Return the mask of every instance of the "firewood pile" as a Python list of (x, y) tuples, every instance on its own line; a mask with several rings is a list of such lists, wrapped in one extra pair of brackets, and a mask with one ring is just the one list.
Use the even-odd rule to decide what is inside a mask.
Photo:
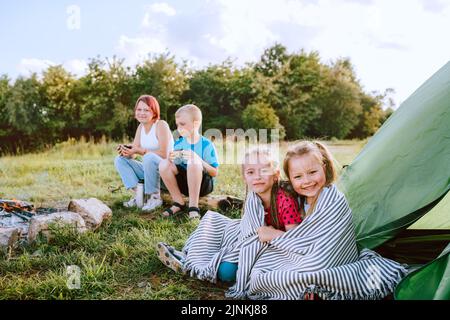
[(4, 218), (9, 217), (15, 216), (19, 218), (24, 221), (29, 221), (37, 212), (33, 205), (29, 203), (24, 201), (12, 200), (6, 200), (0, 199), (0, 217)]
[[(111, 209), (98, 199), (92, 198), (86, 199), (71, 200), (66, 209), (35, 208), (33, 204), (24, 201), (0, 199), (0, 248), (5, 247), (13, 247), (22, 242), (26, 242), (30, 243), (34, 241), (41, 235), (48, 239), (52, 238), (51, 230), (53, 224), (71, 226), (81, 233), (90, 230), (94, 230), (98, 229), (104, 220), (111, 218), (112, 214)], [(233, 209), (241, 209), (243, 205), (243, 200), (229, 196), (219, 195), (208, 195), (210, 196), (200, 198), (199, 205), (210, 209), (219, 209), (226, 211)], [(165, 202), (170, 203), (171, 201), (169, 194), (162, 192), (162, 197)]]
[(73, 227), (80, 233), (89, 230), (97, 230), (105, 219), (111, 218), (112, 214), (111, 209), (98, 199), (92, 198), (89, 199), (79, 199), (70, 201), (67, 210), (62, 210), (43, 208), (36, 208), (30, 203), (24, 201), (0, 199), (0, 247), (9, 247), (17, 245), (20, 241), (31, 242), (36, 240), (39, 234), (51, 240), (51, 225), (64, 225)]

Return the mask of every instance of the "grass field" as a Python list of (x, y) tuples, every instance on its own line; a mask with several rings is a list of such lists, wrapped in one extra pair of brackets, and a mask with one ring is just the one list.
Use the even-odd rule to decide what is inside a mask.
[[(131, 196), (124, 188), (111, 192), (121, 186), (121, 181), (113, 165), (115, 143), (104, 142), (95, 144), (91, 142), (69, 140), (45, 152), (15, 156), (4, 156), (0, 158), (0, 198), (31, 201), (36, 207), (65, 208), (71, 199), (95, 197), (109, 205), (113, 211), (113, 218), (95, 232), (89, 232), (79, 235), (62, 228), (50, 243), (42, 241), (29, 245), (23, 245), (12, 251), (0, 250), (0, 299), (223, 299), (227, 284), (212, 284), (181, 276), (164, 267), (156, 257), (154, 247), (157, 242), (164, 241), (180, 248), (198, 223), (183, 217), (167, 220), (159, 217), (160, 210), (150, 214), (142, 214), (138, 209), (125, 209), (120, 204)], [(238, 165), (228, 164), (221, 166), (214, 194), (228, 194), (242, 198), (245, 191)], [(328, 145), (339, 165), (349, 164), (367, 141), (327, 141)], [(81, 289), (71, 290), (67, 287), (66, 268), (70, 265), (77, 265), (81, 271)], [(280, 159), (288, 145), (284, 144), (280, 148)], [(240, 212), (227, 212), (230, 216), (237, 217)], [(217, 146), (219, 155), (223, 156), (221, 146)]]

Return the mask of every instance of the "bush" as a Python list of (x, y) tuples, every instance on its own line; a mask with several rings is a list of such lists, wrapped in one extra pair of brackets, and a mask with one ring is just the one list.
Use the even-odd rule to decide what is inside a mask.
[(280, 129), (280, 139), (283, 139), (285, 135), (284, 127), (280, 124), (279, 119), (275, 112), (273, 108), (266, 104), (262, 102), (256, 102), (258, 103), (251, 104), (243, 111), (242, 116), (242, 122), (244, 126), (244, 129), (253, 129), (257, 130), (262, 129)]

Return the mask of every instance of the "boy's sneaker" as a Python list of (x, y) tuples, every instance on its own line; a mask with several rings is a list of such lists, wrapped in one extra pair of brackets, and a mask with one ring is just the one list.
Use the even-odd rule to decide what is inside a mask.
[(147, 202), (142, 208), (143, 211), (150, 211), (154, 210), (159, 207), (162, 206), (163, 203), (162, 199), (153, 195), (147, 200)]
[(129, 201), (125, 202), (123, 202), (123, 206), (128, 208), (137, 207), (137, 204), (135, 196), (133, 196)]

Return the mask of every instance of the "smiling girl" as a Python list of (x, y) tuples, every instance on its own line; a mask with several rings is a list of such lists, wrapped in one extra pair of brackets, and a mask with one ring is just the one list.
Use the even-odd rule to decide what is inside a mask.
[[(197, 229), (189, 238), (183, 250), (184, 254), (177, 251), (172, 247), (164, 243), (158, 243), (156, 249), (160, 260), (167, 266), (177, 272), (183, 270), (202, 279), (210, 278), (228, 282), (235, 282), (238, 268), (239, 251), (233, 253), (233, 250), (239, 250), (239, 243), (241, 229), (240, 224), (234, 224), (242, 219), (232, 220), (214, 212), (209, 212), (202, 219)], [(241, 168), (247, 192), (246, 199), (246, 204), (251, 203), (251, 199), (255, 197), (259, 198), (257, 211), (264, 210), (264, 219), (256, 231), (260, 242), (267, 243), (293, 229), (301, 223), (301, 219), (296, 198), (291, 196), (280, 187), (280, 171), (278, 162), (269, 150), (265, 148), (254, 148), (245, 154), (244, 160)], [(254, 212), (246, 211), (253, 206), (244, 205), (243, 212), (243, 217), (250, 215), (250, 220), (254, 218)], [(218, 258), (219, 252), (225, 252), (230, 255)], [(214, 225), (213, 221), (224, 221), (222, 226)], [(213, 270), (218, 270), (207, 277), (205, 275)], [(210, 264), (215, 265), (217, 261), (217, 267), (206, 267)], [(213, 249), (209, 248), (209, 243), (214, 243)], [(203, 261), (197, 265), (199, 260)]]
[(265, 225), (258, 229), (259, 238), (261, 242), (269, 242), (273, 239), (296, 227), (302, 221), (296, 200), (280, 187), (280, 172), (278, 163), (271, 154), (269, 150), (259, 148), (250, 151), (246, 156), (242, 167), (244, 179), (248, 190), (254, 192), (261, 198), (265, 214)]
[(323, 188), (331, 185), (335, 180), (337, 175), (332, 156), (326, 146), (319, 142), (315, 141), (302, 141), (289, 148), (284, 160), (283, 169), (291, 184), (294, 190), (300, 197), (300, 210), (302, 217), (308, 217), (313, 211), (318, 198)]

